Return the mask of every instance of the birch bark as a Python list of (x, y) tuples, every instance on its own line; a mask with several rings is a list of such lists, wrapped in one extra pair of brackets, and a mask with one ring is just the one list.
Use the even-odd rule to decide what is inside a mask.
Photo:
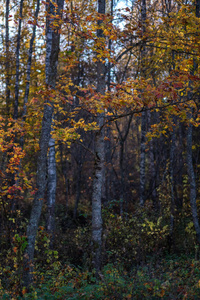
[[(28, 244), (25, 252), (24, 259), (24, 265), (23, 282), (24, 286), (28, 288), (32, 282), (33, 278), (33, 265), (35, 242), (36, 236), (40, 217), (42, 208), (44, 195), (47, 181), (46, 179), (47, 171), (47, 153), (49, 145), (50, 136), (52, 120), (53, 112), (53, 103), (47, 98), (45, 103), (44, 108), (40, 141), (40, 148), (38, 156), (37, 167), (37, 174), (36, 183), (37, 191), (33, 203), (30, 219), (27, 230), (27, 240)], [(50, 90), (54, 90), (56, 81), (58, 58), (60, 37), (59, 28), (53, 31), (52, 38), (52, 43), (51, 47), (47, 44), (47, 51), (50, 55), (48, 79), (48, 87)], [(61, 9), (63, 8), (64, 0), (58, 0), (58, 5)]]
[[(101, 267), (101, 256), (102, 234), (102, 222), (101, 205), (102, 191), (104, 168), (105, 150), (104, 143), (104, 129), (97, 131), (95, 138), (95, 164), (93, 185), (92, 202), (92, 233), (93, 255), (93, 266), (98, 274)], [(97, 64), (97, 93), (104, 95), (105, 91), (106, 84), (105, 79), (105, 63), (98, 59)], [(98, 0), (98, 13), (105, 14), (105, 0)], [(102, 113), (97, 115), (97, 123), (100, 129), (104, 125), (104, 114)], [(97, 38), (103, 38), (103, 33), (101, 29), (97, 29)], [(100, 26), (102, 22), (100, 19), (97, 24)]]
[[(47, 231), (50, 237), (50, 246), (52, 247), (53, 243), (54, 221), (55, 204), (56, 192), (56, 171), (55, 148), (55, 141), (50, 134), (49, 146), (49, 150), (47, 162), (47, 216), (46, 225)], [(53, 24), (53, 20), (51, 16), (55, 15), (55, 8), (52, 2), (50, 0), (46, 6), (47, 19), (46, 20), (46, 56), (45, 67), (46, 81), (47, 87), (50, 83), (51, 84), (49, 75), (50, 73), (51, 58), (53, 38), (53, 31), (54, 33)]]

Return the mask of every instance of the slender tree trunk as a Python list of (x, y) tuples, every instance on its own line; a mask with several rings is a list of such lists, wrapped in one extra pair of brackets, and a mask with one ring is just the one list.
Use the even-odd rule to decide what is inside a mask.
[[(50, 237), (50, 245), (52, 248), (53, 242), (53, 236), (54, 228), (55, 220), (54, 222), (55, 216), (55, 210), (56, 188), (56, 172), (55, 149), (55, 140), (51, 137), (50, 136), (49, 145), (48, 161), (47, 168), (47, 175), (48, 173), (47, 182), (47, 218), (46, 222), (47, 232), (49, 233)], [(53, 32), (54, 30), (52, 24), (51, 15), (55, 15), (55, 8), (52, 2), (50, 1), (49, 1), (46, 7), (47, 16), (46, 23), (46, 55), (45, 68), (46, 80), (46, 84), (49, 85), (49, 74), (51, 61), (51, 57), (53, 37)]]
[[(109, 60), (108, 65), (108, 89), (110, 92), (111, 88), (110, 90), (111, 78), (111, 64)], [(113, 9), (114, 5), (113, 0), (111, 0), (110, 7), (110, 12), (112, 18), (113, 16)], [(109, 39), (109, 42), (108, 47), (111, 54), (112, 46), (112, 41), (113, 40)]]
[(37, 186), (37, 191), (34, 200), (31, 213), (29, 224), (27, 230), (27, 239), (28, 243), (25, 254), (24, 277), (24, 284), (27, 288), (32, 281), (33, 262), (35, 243), (36, 236), (43, 203), (44, 194), (45, 192), (47, 172), (46, 173), (47, 158), (47, 154), (50, 136), (52, 116), (53, 112), (53, 106), (45, 105), (43, 115), (42, 130), (40, 140), (40, 148), (37, 165), (37, 180), (36, 178)]
[[(31, 70), (32, 61), (33, 47), (35, 39), (36, 33), (36, 26), (39, 12), (40, 6), (40, 0), (37, 0), (37, 4), (34, 17), (35, 17), (35, 22), (33, 26), (33, 30), (29, 48), (27, 65), (26, 78), (26, 83), (24, 99), (23, 114), (22, 112), (23, 121), (25, 122), (27, 110), (28, 97), (29, 97), (30, 84)], [(23, 150), (24, 140), (24, 136), (21, 136), (20, 140), (20, 144)]]
[(131, 115), (128, 120), (128, 122), (127, 126), (124, 131), (126, 132), (123, 135), (120, 129), (117, 121), (115, 122), (117, 130), (119, 134), (120, 146), (119, 160), (120, 172), (120, 215), (123, 216), (124, 210), (125, 207), (125, 212), (128, 212), (126, 211), (127, 207), (127, 201), (125, 191), (125, 181), (124, 162), (124, 146), (128, 136), (132, 120), (133, 116), (134, 115)]
[(78, 148), (77, 151), (77, 156), (75, 158), (77, 166), (77, 170), (76, 185), (76, 195), (74, 209), (73, 214), (73, 218), (76, 219), (77, 215), (78, 207), (80, 199), (81, 193), (81, 184), (82, 170), (84, 158), (84, 155), (81, 150), (83, 149)]
[[(92, 202), (92, 233), (93, 255), (93, 265), (97, 274), (101, 267), (101, 256), (102, 234), (102, 225), (101, 202), (102, 194), (103, 176), (104, 162), (105, 158), (104, 135), (104, 129), (101, 129), (96, 133), (95, 138), (95, 164), (93, 185)], [(105, 63), (98, 59), (97, 64), (97, 93), (104, 95), (105, 93), (105, 85), (106, 87), (105, 78)], [(98, 13), (105, 14), (105, 0), (98, 0)], [(97, 123), (100, 128), (104, 125), (104, 114), (102, 113), (97, 115)], [(103, 33), (101, 29), (97, 29), (97, 37), (102, 39)], [(102, 24), (102, 20), (98, 21), (98, 25)]]
[(183, 171), (184, 167), (183, 154), (183, 139), (184, 141), (183, 134), (183, 123), (180, 122), (179, 125), (178, 131), (179, 147), (178, 160), (178, 164), (177, 168), (178, 172), (175, 184), (176, 190), (175, 189), (176, 197), (176, 205), (179, 210), (181, 210), (183, 206)]
[[(154, 160), (154, 152), (153, 141), (152, 139), (149, 143), (149, 164), (150, 182), (150, 189), (152, 198), (153, 206), (155, 210), (158, 210), (157, 196), (156, 187), (156, 172)], [(152, 126), (151, 125), (152, 113), (149, 111), (147, 111), (148, 127)]]
[(20, 3), (20, 9), (19, 20), (18, 31), (17, 38), (16, 55), (16, 71), (15, 88), (15, 96), (14, 109), (14, 113), (13, 117), (16, 121), (18, 118), (18, 107), (19, 89), (19, 73), (20, 61), (19, 54), (20, 56), (20, 51), (21, 33), (21, 27), (22, 19), (23, 1), (25, 0), (21, 0)]
[(158, 206), (157, 204), (157, 200), (156, 183), (156, 173), (154, 159), (154, 155), (153, 142), (152, 140), (150, 141), (149, 150), (150, 167), (150, 173), (152, 178), (151, 182), (152, 196), (153, 206), (157, 211)]
[(171, 199), (170, 212), (171, 210), (170, 219), (170, 224), (169, 241), (169, 248), (170, 246), (170, 249), (173, 244), (174, 223), (175, 201), (174, 184), (174, 162), (175, 144), (176, 140), (175, 131), (175, 126), (173, 126), (173, 129), (171, 137), (170, 157), (170, 176), (171, 194)]
[[(93, 253), (93, 265), (97, 272), (100, 270), (101, 264), (101, 255), (102, 233), (102, 225), (101, 204), (102, 190), (103, 180), (104, 148), (104, 138), (103, 129), (96, 134), (95, 141), (95, 165), (93, 185), (92, 202), (92, 231)], [(103, 124), (104, 119), (103, 115), (99, 115), (98, 118), (98, 125), (101, 127)]]
[[(105, 142), (105, 162), (106, 160), (105, 169), (105, 188), (104, 203), (106, 206), (108, 202), (109, 203), (111, 199), (112, 189), (113, 184), (112, 183), (112, 178), (113, 173), (111, 167), (112, 163), (111, 150), (111, 130), (110, 126), (107, 126), (105, 135), (106, 135), (107, 138)], [(111, 73), (111, 64), (109, 60), (108, 65), (108, 74), (107, 85), (108, 91), (111, 91), (111, 82), (112, 78)], [(114, 5), (113, 0), (111, 0), (110, 7), (110, 12), (112, 18), (113, 16), (113, 9)], [(109, 42), (108, 47), (111, 54), (112, 46), (112, 40), (109, 39)]]
[[(18, 28), (17, 40), (16, 53), (16, 67), (15, 86), (15, 93), (14, 110), (13, 119), (16, 120), (18, 119), (18, 113), (19, 105), (18, 101), (19, 95), (19, 83), (20, 65), (20, 52), (21, 34), (21, 26), (22, 20), (23, 2), (25, 0), (21, 0), (20, 3), (19, 21)], [(14, 212), (16, 203), (16, 199), (15, 194), (12, 199), (11, 206), (11, 212)], [(13, 173), (12, 176), (11, 185), (13, 186), (18, 183), (17, 182), (15, 178), (15, 173)], [(17, 140), (17, 136), (15, 133), (15, 143)], [(16, 173), (18, 173), (17, 171)]]
[(6, 63), (5, 68), (6, 66), (6, 110), (9, 117), (10, 109), (10, 66), (9, 49), (9, 20), (8, 22), (9, 14), (9, 6), (10, 0), (6, 0), (6, 18), (5, 22), (6, 32), (5, 42), (6, 46)]
[[(142, 111), (141, 122), (141, 138), (140, 157), (140, 198), (139, 200), (140, 206), (143, 206), (145, 202), (145, 164), (146, 166), (145, 159), (146, 155), (145, 153), (146, 145), (145, 147), (146, 137), (146, 121), (147, 123), (146, 117), (146, 113)], [(146, 0), (141, 0), (141, 16), (142, 28), (143, 34), (145, 34), (146, 28)], [(145, 77), (146, 70), (145, 62), (146, 48), (146, 44), (144, 40), (143, 43), (141, 51), (141, 76)]]
[(145, 145), (146, 139), (146, 117), (145, 112), (142, 112), (141, 121), (141, 139), (140, 156), (140, 201), (139, 199), (140, 206), (144, 206), (145, 200), (145, 165), (146, 165), (145, 161), (146, 155), (145, 151), (146, 147)]
[(120, 140), (120, 170), (121, 187), (120, 190), (120, 216), (123, 216), (124, 210), (125, 193), (124, 192), (125, 183), (124, 172), (124, 161), (123, 163), (124, 159), (124, 140)]
[[(194, 169), (193, 165), (192, 152), (192, 139), (193, 125), (190, 123), (189, 122), (187, 133), (187, 169), (189, 178), (190, 186), (190, 202), (193, 220), (194, 225), (196, 233), (198, 243), (200, 244), (200, 226), (198, 216), (196, 200), (196, 182)], [(193, 118), (192, 117), (192, 113), (190, 113), (189, 119)]]
[(114, 175), (111, 167), (112, 165), (111, 145), (111, 129), (109, 125), (106, 129), (106, 137), (109, 138), (105, 140), (105, 152), (106, 162), (106, 166), (105, 179), (106, 177), (105, 184), (106, 188), (105, 192), (105, 196), (104, 203), (106, 205), (111, 201), (111, 197), (113, 192), (113, 184), (112, 180), (113, 176)]
[[(40, 148), (38, 156), (37, 167), (37, 176), (36, 181), (37, 191), (33, 203), (30, 219), (27, 230), (27, 240), (28, 244), (25, 252), (24, 259), (24, 265), (23, 282), (24, 286), (28, 288), (32, 282), (33, 278), (33, 265), (35, 242), (36, 236), (40, 217), (41, 213), (47, 180), (47, 153), (49, 145), (53, 112), (53, 104), (48, 98), (45, 103), (44, 108), (42, 126), (40, 140)], [(55, 88), (56, 79), (59, 48), (60, 37), (59, 28), (53, 31), (52, 42), (52, 46), (47, 45), (47, 52), (50, 51), (51, 53), (49, 65), (48, 88), (52, 90), (52, 93)], [(59, 0), (58, 5), (62, 10), (63, 6), (64, 0)]]
[(77, 177), (76, 184), (76, 197), (74, 209), (73, 214), (73, 218), (76, 219), (77, 215), (79, 200), (80, 202), (81, 188), (81, 181), (82, 165), (80, 161), (78, 163)]
[(29, 95), (30, 85), (31, 67), (32, 61), (33, 47), (35, 39), (36, 33), (36, 26), (39, 12), (40, 6), (40, 0), (37, 0), (37, 4), (35, 13), (34, 18), (35, 16), (35, 22), (33, 26), (33, 30), (32, 35), (30, 42), (29, 50), (28, 55), (27, 67), (26, 76), (26, 85), (25, 89), (24, 102), (23, 116), (24, 120), (26, 115), (27, 109), (28, 97)]
[[(174, 157), (176, 147), (175, 142), (176, 144), (176, 133), (175, 135), (176, 120), (174, 116), (172, 120), (173, 121), (172, 128), (171, 140), (170, 157), (170, 175), (171, 193), (171, 199), (170, 212), (171, 210), (170, 219), (170, 224), (169, 243), (169, 248), (170, 250), (173, 245), (174, 227), (174, 223), (175, 205), (175, 199), (174, 172), (174, 166), (175, 162)], [(172, 51), (172, 65), (174, 72), (175, 70), (175, 53), (173, 49)], [(171, 9), (171, 2), (169, 2), (169, 9)]]
[(48, 164), (48, 174), (47, 193), (47, 225), (46, 223), (47, 229), (48, 234), (49, 232), (50, 238), (50, 245), (52, 248), (53, 244), (53, 239), (55, 223), (55, 213), (56, 185), (57, 180), (56, 176), (56, 172), (55, 145), (55, 140), (51, 137), (50, 136), (49, 145)]
[[(187, 169), (190, 182), (190, 202), (193, 220), (194, 225), (196, 233), (197, 240), (200, 245), (200, 227), (198, 215), (196, 199), (196, 181), (194, 169), (193, 165), (192, 152), (192, 143), (193, 125), (189, 122), (187, 133)], [(196, 0), (196, 17), (200, 17), (199, 11), (200, 7), (200, 0)], [(198, 66), (195, 59), (194, 58), (194, 64), (193, 73), (198, 70)], [(188, 119), (191, 120), (192, 118), (192, 108), (191, 110), (188, 114)]]
[(64, 161), (63, 158), (63, 144), (61, 144), (60, 147), (60, 153), (61, 161), (62, 171), (64, 178), (65, 190), (64, 194), (65, 194), (66, 212), (66, 216), (68, 213), (68, 197), (69, 199), (68, 194), (69, 194), (68, 187), (68, 178), (67, 176), (68, 164), (66, 156), (65, 157)]
[[(47, 206), (48, 210), (47, 217), (47, 231), (50, 235), (50, 242), (51, 248), (53, 245), (53, 237), (55, 222), (55, 213), (56, 191), (56, 184), (57, 180), (56, 167), (56, 157), (55, 140), (50, 136), (49, 144), (48, 165), (47, 163), (48, 168), (48, 172), (47, 195)], [(45, 68), (46, 76), (46, 82), (47, 86), (50, 84), (49, 79), (50, 81), (49, 74), (51, 65), (52, 53), (54, 45), (53, 44), (54, 34), (53, 23), (51, 19), (51, 15), (55, 15), (56, 13), (53, 3), (49, 2), (49, 6), (47, 6), (47, 11), (46, 36), (47, 42), (46, 63), (46, 70)], [(63, 1), (58, 2), (58, 15), (61, 17), (63, 5)]]

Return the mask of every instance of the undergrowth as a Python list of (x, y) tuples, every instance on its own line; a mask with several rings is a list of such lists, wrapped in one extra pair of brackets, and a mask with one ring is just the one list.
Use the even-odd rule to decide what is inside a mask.
[(107, 264), (102, 270), (97, 281), (93, 271), (85, 271), (70, 265), (63, 267), (57, 268), (57, 270), (53, 267), (42, 274), (35, 274), (35, 280), (34, 285), (29, 293), (24, 293), (24, 296), (15, 295), (5, 291), (1, 285), (0, 293), (1, 299), (54, 299), (126, 299), (200, 299), (200, 262), (185, 256), (178, 257), (174, 256), (169, 256), (161, 260), (150, 259), (144, 266), (135, 267), (131, 272), (126, 272), (120, 264)]
[[(27, 244), (26, 236), (20, 232), (13, 235), (12, 242), (10, 246), (1, 250), (0, 259), (0, 299), (58, 299), (62, 300), (71, 299), (165, 299), (200, 299), (200, 271), (199, 248), (195, 243), (194, 230), (189, 215), (177, 213), (176, 226), (174, 231), (173, 240), (169, 240), (169, 216), (166, 211), (159, 216), (155, 217), (150, 214), (148, 209), (141, 211), (137, 208), (137, 214), (128, 215), (123, 219), (111, 208), (103, 209), (103, 224), (102, 261), (102, 269), (97, 279), (92, 268), (91, 230), (91, 223), (90, 216), (80, 218), (80, 222), (76, 224), (71, 223), (63, 229), (61, 223), (57, 223), (53, 250), (50, 246), (50, 239), (42, 223), (39, 229), (35, 249), (34, 274), (34, 283), (28, 292), (23, 286), (23, 254)], [(62, 222), (62, 216), (57, 221)]]

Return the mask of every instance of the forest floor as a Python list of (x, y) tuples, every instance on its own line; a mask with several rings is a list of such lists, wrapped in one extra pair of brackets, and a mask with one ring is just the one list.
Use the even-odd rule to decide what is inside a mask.
[(21, 296), (16, 294), (11, 286), (12, 291), (7, 291), (1, 285), (0, 295), (2, 299), (57, 299), (108, 299), (172, 299), (200, 299), (200, 261), (191, 257), (181, 255), (180, 257), (173, 255), (168, 255), (164, 258), (149, 257), (147, 262), (141, 266), (137, 266), (127, 272), (121, 264), (107, 264), (102, 270), (97, 281), (93, 271), (85, 271), (73, 266), (67, 265), (63, 267), (57, 262), (44, 272), (36, 272), (35, 277), (35, 283), (30, 292), (22, 291)]

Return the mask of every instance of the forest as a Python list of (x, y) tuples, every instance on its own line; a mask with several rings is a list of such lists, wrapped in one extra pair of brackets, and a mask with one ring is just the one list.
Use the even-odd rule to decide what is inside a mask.
[(199, 146), (200, 104), (200, 0), (129, 0), (125, 1), (103, 0), (1, 0), (0, 15), (0, 80), (1, 84), (0, 95), (0, 299), (7, 299), (152, 299), (200, 299), (200, 150)]

